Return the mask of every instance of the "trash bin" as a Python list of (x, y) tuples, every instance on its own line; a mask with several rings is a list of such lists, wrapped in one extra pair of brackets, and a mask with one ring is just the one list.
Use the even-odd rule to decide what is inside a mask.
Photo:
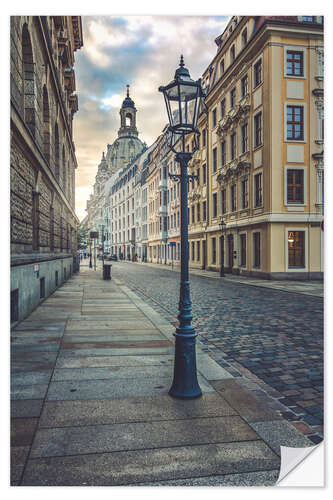
[(110, 263), (104, 263), (103, 268), (103, 280), (111, 280), (111, 270), (112, 264)]

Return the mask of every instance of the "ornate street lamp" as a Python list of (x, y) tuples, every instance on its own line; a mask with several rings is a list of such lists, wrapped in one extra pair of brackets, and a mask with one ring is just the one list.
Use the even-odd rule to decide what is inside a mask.
[[(185, 134), (192, 133), (199, 137), (197, 125), (200, 103), (203, 93), (201, 87), (201, 79), (195, 81), (191, 79), (189, 72), (184, 66), (183, 56), (181, 56), (180, 67), (176, 70), (174, 80), (164, 87), (158, 87), (164, 96), (170, 125), (169, 130), (171, 137), (169, 148), (176, 154), (175, 161), (180, 164), (180, 175), (169, 174), (173, 180), (180, 181), (181, 189), (181, 271), (179, 309), (178, 319), (179, 325), (175, 334), (175, 357), (173, 382), (168, 394), (177, 398), (187, 399), (199, 397), (202, 393), (197, 378), (195, 344), (197, 335), (191, 323), (192, 317), (191, 310), (188, 253), (188, 180), (196, 177), (187, 174), (188, 163), (193, 154), (185, 151)], [(177, 143), (181, 151), (176, 151)]]
[(222, 217), (221, 220), (219, 224), (221, 231), (222, 235), (220, 238), (220, 257), (221, 261), (220, 270), (220, 277), (225, 277), (224, 270), (224, 237), (226, 229), (226, 224), (223, 219)]

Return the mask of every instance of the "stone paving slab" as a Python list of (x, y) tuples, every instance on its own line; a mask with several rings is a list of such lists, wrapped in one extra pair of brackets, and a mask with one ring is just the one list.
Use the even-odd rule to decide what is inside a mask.
[(249, 424), (265, 442), (280, 456), (280, 446), (297, 447), (301, 448), (313, 446), (313, 443), (306, 438), (302, 433), (298, 431), (294, 432), (296, 428), (287, 422), (288, 421), (282, 420), (278, 421), (274, 420), (275, 421), (256, 422)]
[(258, 422), (270, 420), (276, 420), (281, 419), (281, 415), (278, 412), (271, 409), (267, 406), (267, 397), (266, 400), (266, 404), (260, 401), (260, 399), (244, 387), (243, 388), (236, 379), (230, 379), (228, 380), (216, 381), (211, 383), (214, 388), (221, 393), (224, 399), (248, 422)]
[(63, 357), (58, 359), (56, 366), (58, 368), (82, 368), (105, 367), (119, 367), (121, 366), (132, 367), (153, 365), (162, 366), (166, 364), (173, 366), (174, 359), (172, 354), (162, 354), (158, 355), (148, 355), (116, 356), (118, 355), (110, 356), (102, 356), (70, 357)]
[(43, 399), (45, 396), (48, 389), (48, 384), (35, 384), (33, 385), (20, 385), (22, 386), (17, 385), (13, 386), (11, 390), (11, 400), (34, 399)]
[(155, 380), (160, 377), (169, 377), (172, 370), (169, 365), (157, 366), (132, 367), (123, 366), (119, 367), (89, 368), (59, 369), (55, 369), (52, 379), (52, 381), (84, 380), (111, 379), (115, 378), (120, 379), (140, 378), (153, 377)]
[(66, 457), (67, 456), (29, 460), (23, 476), (22, 486), (47, 485), (51, 486), (90, 485), (98, 486), (125, 485), (146, 481), (171, 480), (187, 477), (194, 478), (210, 474), (246, 473), (254, 471), (277, 469), (280, 465), (279, 459), (266, 444), (261, 441), (200, 445), (193, 446), (143, 450), (124, 452), (83, 455)]
[(15, 447), (18, 446), (26, 446), (31, 445), (38, 422), (38, 418), (19, 418), (15, 419), (12, 419), (11, 426), (11, 446)]
[(139, 339), (135, 341), (104, 341), (91, 341), (90, 343), (89, 338), (82, 342), (75, 342), (63, 341), (61, 347), (61, 348), (65, 350), (76, 350), (85, 349), (83, 350), (98, 348), (102, 349), (123, 348), (127, 349), (132, 348), (151, 348), (158, 347), (156, 348), (172, 346), (171, 342), (165, 339), (147, 340), (139, 336)]
[(31, 458), (85, 454), (90, 453), (100, 453), (117, 451), (172, 447), (173, 446), (184, 446), (213, 443), (250, 441), (258, 438), (257, 434), (238, 416), (228, 416), (152, 422), (147, 421), (133, 423), (96, 425), (76, 427), (38, 429), (31, 450)]
[(235, 486), (243, 487), (250, 486), (275, 486), (276, 483), (279, 476), (279, 470), (271, 470), (273, 471), (252, 472), (248, 473), (219, 475), (211, 475), (203, 477), (163, 481), (140, 483), (133, 485), (128, 486), (181, 486), (224, 486), (228, 487)]
[(17, 352), (12, 354), (11, 359), (11, 367), (12, 371), (18, 372), (23, 371), (40, 371), (52, 369), (55, 365), (57, 357), (57, 352), (31, 352), (27, 353), (23, 351), (24, 352)]
[(11, 480), (11, 484), (16, 481), (19, 481), (23, 472), (25, 464), (28, 454), (30, 450), (30, 446), (13, 446), (11, 449), (10, 472)]
[(100, 349), (96, 348), (84, 349), (70, 350), (66, 350), (60, 351), (58, 359), (78, 357), (97, 356), (122, 356), (153, 355), (163, 354), (168, 355), (174, 354), (174, 347), (159, 347), (151, 348), (143, 347), (141, 348), (106, 348)]
[(51, 378), (52, 374), (52, 369), (47, 371), (26, 371), (12, 374), (11, 381), (12, 385), (16, 386), (17, 385), (27, 385), (44, 384), (48, 384)]
[[(139, 329), (141, 330), (147, 328), (151, 329), (155, 326), (149, 321), (144, 321), (140, 320), (136, 321), (135, 320), (131, 321), (124, 318), (122, 321), (109, 319), (105, 321), (94, 321), (94, 330), (104, 330), (117, 328), (119, 330), (126, 329)], [(91, 325), (87, 321), (73, 320), (69, 320), (67, 326), (66, 331), (91, 329)]]
[(139, 334), (134, 330), (127, 333), (121, 333), (113, 331), (108, 333), (107, 335), (97, 335), (93, 333), (81, 335), (82, 334), (72, 334), (72, 332), (63, 336), (63, 343), (76, 343), (99, 342), (106, 343), (110, 341), (115, 342), (127, 342), (131, 343), (133, 342), (142, 341), (161, 340), (165, 341), (165, 337), (157, 331), (154, 333), (147, 333), (143, 331)]
[[(168, 377), (145, 378), (135, 379), (116, 379), (99, 380), (98, 385), (95, 380), (51, 382), (47, 396), (47, 400), (74, 400), (116, 398), (167, 394), (172, 382), (172, 375)], [(199, 374), (198, 379), (201, 388), (203, 392), (215, 392), (211, 385), (207, 382)]]
[(23, 418), (36, 417), (40, 417), (44, 401), (43, 399), (34, 399), (32, 400), (26, 399), (24, 400), (12, 400), (10, 405), (11, 409), (10, 412), (11, 418)]
[(235, 415), (236, 413), (220, 396), (214, 393), (204, 393), (201, 398), (187, 401), (172, 399), (168, 396), (154, 396), (112, 399), (67, 401), (46, 401), (39, 424), (39, 428), (48, 427), (58, 427), (133, 422), (184, 419), (202, 417), (210, 417)]

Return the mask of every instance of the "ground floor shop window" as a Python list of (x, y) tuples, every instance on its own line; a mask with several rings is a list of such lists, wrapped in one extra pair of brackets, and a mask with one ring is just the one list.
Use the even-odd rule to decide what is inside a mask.
[(212, 264), (216, 264), (216, 238), (212, 238)]
[(254, 267), (259, 268), (261, 263), (261, 249), (260, 232), (256, 232), (254, 234), (253, 232), (253, 237), (254, 257)]
[(305, 268), (305, 231), (288, 231), (288, 267), (298, 267)]
[(240, 237), (241, 255), (241, 261), (240, 265), (242, 266), (246, 266), (246, 234), (241, 234)]

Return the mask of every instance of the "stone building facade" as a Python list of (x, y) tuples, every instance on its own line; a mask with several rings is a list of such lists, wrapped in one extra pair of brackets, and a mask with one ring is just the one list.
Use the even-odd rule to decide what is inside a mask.
[(74, 52), (83, 45), (81, 18), (77, 16), (12, 16), (11, 21), (10, 78), (11, 116), (10, 172), (11, 260), (11, 319), (13, 323), (24, 318), (42, 299), (46, 297), (75, 270), (77, 249), (76, 236), (78, 220), (75, 214), (75, 170), (77, 166), (72, 131), (73, 117), (78, 108), (78, 100), (75, 90)]

